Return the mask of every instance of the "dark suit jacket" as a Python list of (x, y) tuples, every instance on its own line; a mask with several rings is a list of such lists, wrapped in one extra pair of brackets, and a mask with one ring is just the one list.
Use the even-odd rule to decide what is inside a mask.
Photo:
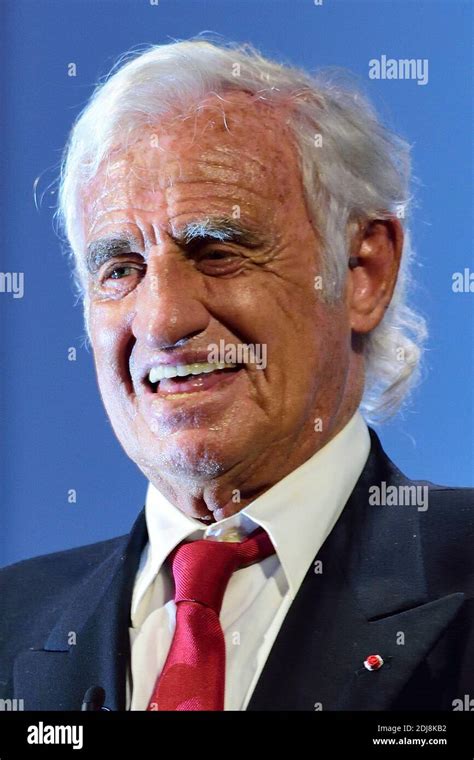
[[(428, 510), (420, 512), (416, 506), (374, 506), (369, 503), (369, 487), (380, 484), (403, 486), (417, 485), (403, 476), (385, 455), (373, 430), (371, 451), (363, 472), (339, 520), (316, 557), (322, 563), (317, 574), (312, 564), (284, 621), (249, 704), (248, 710), (338, 710), (453, 709), (453, 700), (474, 694), (474, 505), (473, 490), (429, 486)], [(105, 687), (107, 706), (113, 710), (125, 710), (125, 681), (129, 650), (129, 613), (135, 572), (148, 535), (142, 510), (129, 535), (17, 563), (0, 571), (0, 698), (24, 699), (25, 710), (79, 710), (85, 691), (94, 684)], [(381, 654), (385, 663), (378, 671), (369, 671), (362, 665), (369, 654)]]

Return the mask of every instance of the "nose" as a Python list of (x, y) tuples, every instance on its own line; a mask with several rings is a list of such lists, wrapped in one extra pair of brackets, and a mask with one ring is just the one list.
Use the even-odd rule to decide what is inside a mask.
[(137, 291), (132, 331), (136, 339), (153, 349), (164, 349), (181, 345), (194, 336), (206, 330), (210, 319), (210, 314), (200, 299), (202, 286), (200, 282), (201, 274), (193, 269), (192, 263), (176, 252), (156, 253), (151, 249), (146, 273)]

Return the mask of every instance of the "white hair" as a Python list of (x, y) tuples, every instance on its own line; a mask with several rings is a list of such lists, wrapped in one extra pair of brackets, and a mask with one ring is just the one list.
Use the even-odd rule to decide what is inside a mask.
[(77, 283), (84, 284), (80, 191), (96, 174), (101, 164), (116, 146), (129, 144), (144, 126), (154, 125), (161, 116), (184, 113), (214, 93), (225, 117), (225, 95), (232, 91), (244, 91), (257, 100), (272, 105), (285, 105), (285, 120), (297, 150), (306, 201), (312, 223), (323, 241), (323, 271), (324, 297), (329, 301), (340, 299), (347, 274), (350, 243), (354, 224), (402, 216), (405, 238), (401, 268), (393, 297), (381, 323), (363, 339), (366, 378), (361, 409), (370, 421), (385, 419), (396, 411), (418, 377), (422, 346), (426, 333), (425, 321), (406, 304), (413, 256), (406, 222), (410, 200), (410, 149), (407, 143), (387, 129), (379, 120), (372, 107), (357, 90), (340, 83), (334, 72), (312, 76), (302, 70), (267, 59), (249, 45), (218, 44), (201, 39), (151, 46), (123, 55), (104, 80), (98, 84), (90, 100), (74, 124), (65, 150), (60, 177), (58, 215), (75, 258)]

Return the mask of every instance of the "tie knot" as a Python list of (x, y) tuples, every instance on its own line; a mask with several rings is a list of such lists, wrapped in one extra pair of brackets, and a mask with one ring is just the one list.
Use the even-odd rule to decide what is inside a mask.
[(171, 555), (171, 563), (175, 586), (175, 602), (193, 601), (211, 608), (219, 615), (226, 587), (234, 571), (262, 560), (275, 552), (274, 547), (265, 531), (259, 529), (242, 542), (215, 541), (203, 539), (180, 544)]

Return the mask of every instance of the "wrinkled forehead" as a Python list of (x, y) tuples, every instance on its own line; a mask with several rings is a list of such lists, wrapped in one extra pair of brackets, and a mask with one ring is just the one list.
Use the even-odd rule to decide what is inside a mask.
[(250, 95), (238, 92), (222, 97), (213, 96), (185, 113), (171, 115), (151, 124), (141, 127), (118, 143), (102, 163), (96, 175), (83, 190), (81, 196), (86, 225), (90, 232), (96, 220), (106, 208), (116, 208), (137, 203), (145, 210), (153, 210), (159, 202), (167, 202), (175, 189), (181, 192), (185, 186), (187, 194), (201, 194), (204, 186), (231, 198), (233, 190), (246, 194), (251, 204), (253, 195), (261, 199), (266, 198), (269, 202), (281, 200), (283, 191), (299, 187), (299, 168), (292, 138), (286, 125), (284, 111), (252, 99)]

